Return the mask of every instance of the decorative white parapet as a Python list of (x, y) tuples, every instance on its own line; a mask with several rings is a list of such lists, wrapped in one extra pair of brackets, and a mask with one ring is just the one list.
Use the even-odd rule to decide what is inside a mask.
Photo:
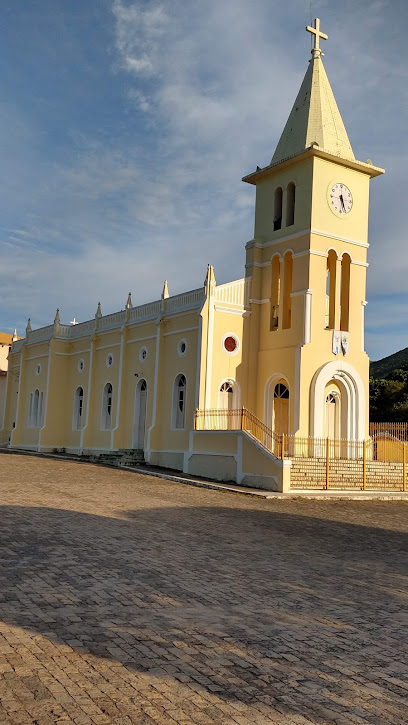
[(103, 316), (99, 319), (98, 326), (98, 331), (111, 330), (116, 329), (122, 327), (126, 320), (126, 311), (120, 311), (109, 315)]
[[(50, 340), (53, 336), (58, 339), (75, 340), (92, 335), (97, 328), (98, 333), (122, 328), (126, 324), (137, 324), (163, 315), (163, 300), (159, 300), (135, 307), (128, 307), (124, 310), (103, 316), (73, 325), (58, 323), (58, 332), (54, 324), (30, 332), (27, 338), (13, 343), (12, 349), (13, 353), (21, 351), (22, 347), (26, 344), (30, 345)], [(200, 308), (205, 300), (205, 288), (200, 288), (165, 299), (165, 314), (173, 314), (183, 311)]]
[(199, 307), (204, 303), (205, 297), (205, 291), (203, 287), (178, 295), (170, 297), (166, 299), (166, 313), (172, 312), (173, 313)]
[(154, 318), (160, 315), (162, 307), (162, 303), (160, 299), (159, 301), (154, 302), (132, 308), (129, 312), (128, 319), (130, 323), (140, 322), (145, 320)]
[(48, 326), (40, 328), (30, 331), (29, 338), (29, 343), (32, 344), (47, 341), (51, 339), (54, 333), (54, 324)]
[(248, 277), (225, 284), (216, 286), (215, 293), (215, 301), (224, 304), (245, 308), (249, 306), (251, 278)]
[(58, 337), (65, 339), (77, 339), (91, 335), (92, 335), (95, 329), (95, 319), (94, 319), (81, 323), (76, 323), (74, 326), (70, 325), (61, 324), (60, 329), (60, 333)]

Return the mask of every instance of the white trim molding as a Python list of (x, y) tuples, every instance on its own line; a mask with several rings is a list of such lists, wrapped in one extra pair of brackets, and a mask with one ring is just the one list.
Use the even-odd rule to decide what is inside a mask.
[(366, 393), (364, 384), (358, 371), (350, 364), (344, 361), (333, 361), (324, 365), (316, 372), (311, 384), (310, 395), (310, 436), (317, 438), (324, 437), (324, 414), (325, 390), (326, 386), (331, 380), (335, 380), (341, 391), (342, 419), (342, 437), (351, 440), (365, 440)]
[(365, 308), (367, 304), (367, 300), (366, 302), (365, 300), (361, 302), (362, 307), (361, 312), (361, 349), (364, 353), (365, 349)]
[(246, 247), (247, 249), (254, 248), (260, 249), (281, 244), (288, 241), (294, 240), (304, 235), (313, 234), (348, 243), (357, 246), (366, 248), (370, 247), (368, 242), (363, 242), (350, 238), (334, 235), (325, 231), (312, 228), (307, 228), (298, 232), (283, 236), (281, 236), (276, 239), (263, 242), (256, 241), (254, 240), (247, 243)]

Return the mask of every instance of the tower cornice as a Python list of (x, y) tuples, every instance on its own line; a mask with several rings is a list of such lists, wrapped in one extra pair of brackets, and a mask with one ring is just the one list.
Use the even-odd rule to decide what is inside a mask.
[(331, 153), (324, 149), (314, 144), (303, 151), (280, 161), (272, 163), (265, 167), (259, 168), (255, 171), (243, 177), (242, 181), (255, 185), (260, 181), (274, 174), (282, 169), (309, 158), (318, 157), (336, 163), (341, 166), (356, 170), (368, 175), (373, 178), (386, 172), (384, 169), (375, 166), (370, 163), (366, 163), (354, 159), (347, 159)]

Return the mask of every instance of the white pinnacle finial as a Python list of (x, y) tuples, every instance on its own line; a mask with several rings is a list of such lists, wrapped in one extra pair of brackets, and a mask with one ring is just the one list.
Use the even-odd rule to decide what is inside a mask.
[(163, 286), (162, 295), (162, 300), (167, 299), (169, 296), (169, 292), (167, 280), (166, 279)]
[(102, 317), (101, 303), (99, 301), (98, 303), (96, 312), (95, 317), (95, 318), (99, 318)]
[(314, 27), (310, 26), (306, 26), (306, 31), (314, 35), (314, 46), (311, 51), (313, 58), (318, 58), (323, 54), (320, 48), (320, 38), (324, 39), (328, 39), (328, 35), (320, 31), (320, 19), (316, 18)]
[(16, 328), (15, 327), (14, 332), (12, 337), (12, 341), (14, 342), (18, 340), (18, 337)]
[(130, 309), (134, 306), (132, 304), (131, 294), (129, 291), (126, 304), (126, 309)]

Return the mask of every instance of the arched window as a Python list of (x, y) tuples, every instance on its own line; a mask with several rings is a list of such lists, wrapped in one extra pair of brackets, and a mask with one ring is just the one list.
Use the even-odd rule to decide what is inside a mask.
[(279, 321), (280, 289), (280, 260), (279, 255), (275, 255), (272, 259), (271, 268), (271, 300), (270, 323), (270, 329), (274, 330), (278, 329)]
[(292, 300), (291, 296), (292, 290), (293, 266), (293, 258), (291, 252), (286, 252), (284, 259), (284, 276), (283, 299), (283, 309), (282, 328), (287, 329), (291, 327), (291, 312)]
[(38, 389), (36, 389), (34, 393), (33, 399), (32, 416), (32, 427), (37, 427), (38, 425), (39, 400), (40, 394)]
[(282, 225), (282, 205), (283, 195), (282, 188), (278, 187), (275, 191), (274, 204), (274, 214), (273, 227), (274, 231), (281, 229)]
[(78, 430), (82, 429), (83, 422), (82, 418), (83, 410), (83, 387), (78, 387), (75, 392), (74, 399), (73, 427), (74, 429)]
[(329, 250), (327, 259), (326, 276), (326, 296), (325, 319), (325, 327), (329, 329), (335, 329), (336, 311), (336, 284), (337, 262), (337, 253), (333, 250)]
[(295, 216), (295, 190), (296, 188), (294, 182), (289, 182), (287, 189), (287, 195), (286, 200), (287, 198), (286, 209), (286, 226), (290, 226), (294, 224)]
[(37, 426), (41, 426), (42, 421), (43, 403), (43, 392), (41, 391), (39, 395), (39, 401), (37, 417)]
[(275, 386), (274, 393), (274, 398), (284, 399), (288, 399), (289, 397), (289, 391), (287, 387), (283, 383), (279, 383)]
[(350, 281), (351, 259), (349, 254), (343, 254), (341, 265), (341, 306), (340, 327), (341, 331), (349, 331), (349, 319), (350, 297)]
[(102, 416), (102, 429), (108, 430), (112, 428), (112, 409), (113, 389), (111, 383), (106, 383), (103, 393)]
[(28, 426), (33, 428), (41, 426), (42, 419), (43, 397), (43, 393), (36, 389), (35, 392), (30, 394), (28, 416)]
[(141, 379), (136, 386), (135, 395), (134, 426), (133, 443), (133, 447), (140, 450), (144, 449), (145, 443), (146, 414), (147, 412), (147, 383), (145, 379)]
[(28, 416), (28, 427), (32, 427), (33, 423), (33, 393), (30, 393), (29, 403)]
[(186, 393), (186, 380), (185, 375), (181, 374), (176, 377), (174, 382), (173, 395), (173, 407), (172, 422), (173, 428), (182, 429), (185, 427), (185, 415)]

